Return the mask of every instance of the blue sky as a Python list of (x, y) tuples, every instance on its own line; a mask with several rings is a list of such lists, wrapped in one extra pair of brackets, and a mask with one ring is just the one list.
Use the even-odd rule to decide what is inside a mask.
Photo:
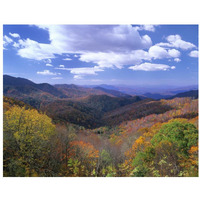
[(13, 76), (27, 78), (37, 83), (46, 82), (52, 84), (61, 83), (85, 85), (89, 84), (94, 85), (100, 84), (123, 85), (137, 85), (144, 86), (157, 85), (182, 86), (198, 84), (198, 25), (4, 25), (3, 30), (4, 49), (3, 58), (3, 73)]

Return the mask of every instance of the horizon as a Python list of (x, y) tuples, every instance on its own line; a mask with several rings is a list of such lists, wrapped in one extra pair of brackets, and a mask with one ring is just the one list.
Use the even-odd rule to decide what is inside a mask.
[(104, 84), (111, 85), (144, 86), (148, 85), (152, 87), (167, 86), (185, 87), (191, 85), (198, 85), (198, 25), (3, 25), (3, 45), (3, 73), (13, 76), (23, 77), (37, 83), (62, 84), (89, 85), (99, 85)]
[[(36, 84), (44, 84), (46, 83), (52, 85), (52, 86), (57, 85), (74, 85), (84, 87), (96, 87), (100, 86), (98, 87), (108, 86), (119, 87), (133, 89), (133, 87), (137, 87), (141, 89), (143, 88), (144, 89), (166, 89), (164, 90), (173, 89), (177, 89), (187, 87), (197, 87), (198, 90), (198, 84), (188, 85), (158, 85), (160, 86), (156, 85), (150, 85), (146, 86), (142, 85), (127, 85), (117, 84), (113, 85), (109, 84), (91, 84), (85, 85), (70, 83), (61, 83), (63, 84), (58, 83), (50, 84), (52, 83), (42, 82), (36, 82), (30, 79), (23, 77), (18, 77), (17, 75), (17, 77), (6, 74), (3, 74), (4, 77), (4, 75), (6, 76), (10, 76), (10, 77), (26, 79)], [(110, 89), (113, 90), (115, 89)]]

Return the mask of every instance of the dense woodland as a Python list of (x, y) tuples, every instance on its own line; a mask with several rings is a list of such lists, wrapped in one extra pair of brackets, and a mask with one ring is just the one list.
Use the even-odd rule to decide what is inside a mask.
[[(111, 96), (105, 94), (91, 95), (68, 99), (57, 91), (54, 95), (48, 93), (31, 91), (32, 100), (38, 100), (38, 105), (33, 101), (27, 101), (30, 90), (23, 91), (20, 99), (18, 92), (16, 96), (13, 94), (20, 89), (6, 84), (4, 95), (4, 116), (3, 127), (4, 131), (3, 150), (3, 170), (4, 176), (16, 177), (14, 176), (59, 177), (67, 176), (74, 177), (175, 177), (185, 177), (198, 176), (198, 100), (190, 97), (186, 97), (156, 100), (145, 98), (119, 95), (114, 97), (112, 92)], [(44, 95), (49, 96), (44, 102)]]

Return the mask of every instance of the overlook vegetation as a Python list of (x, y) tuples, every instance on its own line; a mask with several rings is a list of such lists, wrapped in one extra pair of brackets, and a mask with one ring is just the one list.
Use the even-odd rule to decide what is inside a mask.
[[(136, 96), (125, 96), (121, 95), (117, 97), (103, 94), (89, 95), (79, 98), (68, 98), (59, 96), (59, 92), (54, 94), (52, 99), (37, 99), (33, 90), (31, 93), (38, 102), (37, 106), (26, 98), (30, 96), (23, 91), (24, 96), (18, 93), (15, 96), (12, 89), (8, 89), (4, 94), (3, 149), (3, 172), (5, 177), (25, 176), (30, 177), (34, 176), (47, 177), (120, 177), (189, 177), (198, 176), (198, 100), (190, 97), (185, 97), (170, 99), (155, 100)], [(46, 91), (52, 88), (44, 84), (41, 88)], [(12, 88), (16, 89), (17, 85), (11, 82)], [(76, 88), (73, 84), (71, 89)], [(12, 98), (7, 94), (11, 94)]]

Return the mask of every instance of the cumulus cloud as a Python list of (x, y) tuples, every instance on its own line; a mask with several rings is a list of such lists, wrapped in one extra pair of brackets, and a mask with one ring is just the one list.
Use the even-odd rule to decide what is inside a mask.
[(45, 70), (43, 71), (38, 71), (37, 74), (44, 75), (61, 75), (61, 73), (55, 73), (48, 71), (50, 70)]
[(4, 37), (3, 37), (5, 42), (8, 43), (12, 43), (13, 41), (11, 38), (5, 35)]
[(187, 50), (190, 49), (195, 48), (197, 47), (193, 44), (189, 42), (187, 42), (183, 40), (182, 39), (180, 35), (170, 35), (165, 39), (169, 42), (167, 43), (158, 43), (157, 46), (161, 46), (170, 47), (179, 48), (183, 50)]
[(78, 75), (78, 74), (87, 75), (96, 75), (96, 72), (104, 71), (104, 70), (97, 67), (86, 67), (82, 68), (57, 68), (55, 69), (66, 70), (70, 71), (70, 73)]
[(13, 40), (9, 37), (5, 35), (4, 34), (3, 40), (3, 44), (4, 50), (6, 46), (13, 42)]
[(46, 63), (52, 63), (52, 60), (50, 59), (45, 60)]
[(51, 58), (55, 58), (54, 54), (53, 52), (55, 51), (54, 47), (48, 44), (39, 43), (35, 41), (28, 38), (29, 39), (23, 40), (19, 39), (18, 44), (20, 45), (20, 49), (19, 49), (17, 54), (24, 58), (27, 58), (37, 60), (41, 60)]
[(157, 46), (151, 46), (148, 52), (143, 50), (135, 50), (127, 53), (118, 53), (114, 52), (106, 53), (102, 52), (94, 53), (96, 52), (89, 53), (85, 53), (81, 54), (79, 60), (85, 62), (92, 62), (96, 64), (99, 68), (115, 68), (115, 67), (120, 69), (124, 67), (122, 66), (129, 65), (136, 65), (141, 63), (144, 61), (151, 61), (152, 59), (175, 58), (180, 56), (181, 55), (179, 51), (175, 49), (171, 49), (167, 50), (165, 48)]
[(20, 38), (20, 35), (17, 33), (9, 33), (10, 36), (14, 38)]
[(164, 49), (164, 48), (157, 46), (152, 46), (151, 48), (150, 46), (149, 52), (150, 56), (154, 58), (155, 59), (160, 59), (169, 57), (167, 50)]
[[(193, 43), (183, 41), (180, 35), (169, 35), (166, 39), (167, 43), (159, 43), (153, 46), (151, 39), (148, 35), (142, 35), (139, 31), (144, 30), (154, 32), (156, 27), (153, 25), (144, 25), (136, 27), (132, 27), (131, 25), (58, 25), (39, 25), (38, 27), (48, 31), (50, 42), (49, 44), (40, 43), (30, 39), (21, 39), (14, 33), (10, 33), (11, 37), (18, 38), (18, 42), (15, 41), (13, 45), (17, 50), (18, 55), (25, 58), (39, 60), (46, 60), (46, 66), (52, 66), (51, 61), (57, 55), (61, 55), (67, 57), (62, 60), (68, 61), (72, 60), (69, 55), (74, 54), (73, 56), (83, 62), (94, 63), (95, 67), (85, 68), (87, 67), (79, 68), (67, 68), (63, 65), (59, 65), (58, 69), (70, 71), (76, 79), (82, 78), (86, 75), (95, 75), (106, 68), (118, 68), (120, 69), (127, 65), (131, 66), (130, 69), (135, 70), (153, 71), (174, 69), (174, 66), (170, 67), (169, 65), (146, 63), (156, 59), (173, 58), (175, 62), (180, 62), (179, 58), (181, 54), (177, 49), (189, 50), (196, 47)], [(48, 74), (54, 73), (46, 70), (37, 74)], [(10, 43), (14, 41), (6, 36), (5, 42)]]
[(83, 52), (87, 51), (98, 52), (104, 52), (115, 51), (119, 52), (123, 51), (148, 48), (152, 45), (152, 41), (148, 35), (140, 36), (137, 30), (136, 30), (130, 25), (71, 25), (50, 25), (48, 26), (39, 26), (39, 27), (47, 29), (49, 32), (51, 43), (52, 45), (57, 46), (60, 50), (65, 51), (72, 52)]
[(20, 44), (15, 42), (13, 43), (13, 47), (18, 48), (20, 47)]
[(190, 58), (191, 57), (198, 57), (198, 51), (196, 50), (192, 51), (189, 53)]
[(76, 80), (81, 79), (83, 79), (83, 75), (74, 75), (74, 77), (72, 77)]
[(179, 62), (181, 62), (181, 59), (179, 58), (175, 58), (174, 61), (178, 63)]
[(73, 59), (69, 58), (64, 58), (63, 60), (67, 61), (71, 61)]
[(47, 66), (53, 67), (53, 65), (49, 63), (46, 63), (46, 67)]
[(158, 64), (146, 63), (142, 63), (142, 64), (129, 67), (129, 69), (131, 69), (135, 71), (139, 71), (137, 70), (144, 71), (165, 71), (169, 69), (175, 69), (174, 66), (170, 67), (170, 66), (163, 64)]
[(180, 51), (179, 51), (175, 49), (169, 49), (168, 52), (169, 56), (175, 58), (180, 57), (181, 54)]
[(39, 27), (48, 31), (51, 43), (47, 44), (39, 43), (31, 39), (21, 40), (21, 38), (18, 42), (19, 46), (18, 53), (21, 57), (38, 60), (41, 60), (49, 58), (55, 58), (55, 54), (72, 53), (77, 54), (89, 52), (118, 52), (116, 53), (129, 52), (134, 50), (143, 49), (148, 49), (152, 44), (151, 38), (147, 35), (140, 35), (138, 31), (130, 25), (67, 25), (53, 25), (45, 26), (39, 25)]
[(172, 66), (171, 69), (176, 69), (176, 67), (174, 66)]
[(94, 66), (96, 67), (91, 67), (75, 68), (55, 68), (58, 69), (63, 70), (70, 71), (71, 74), (74, 74), (74, 78), (77, 79), (82, 79), (84, 76), (89, 75), (97, 75), (96, 71), (97, 72), (101, 72), (105, 70), (98, 68), (100, 67)]
[(149, 52), (150, 57), (154, 58), (155, 59), (161, 59), (165, 58), (178, 57), (180, 56), (180, 52), (179, 51), (175, 49), (171, 49), (167, 50), (165, 48), (158, 46), (155, 45), (155, 46), (150, 47)]
[(155, 27), (159, 25), (140, 25), (142, 26), (138, 26), (137, 25), (136, 30), (142, 31), (140, 30), (152, 31), (150, 32), (155, 32)]
[(120, 69), (121, 68), (125, 65), (138, 64), (142, 62), (144, 60), (151, 60), (151, 58), (147, 52), (143, 50), (136, 50), (128, 53), (113, 53), (115, 52), (105, 53), (101, 52), (95, 53), (85, 53), (80, 55), (80, 61), (88, 62), (92, 62), (98, 65), (99, 68), (112, 68), (116, 67)]

